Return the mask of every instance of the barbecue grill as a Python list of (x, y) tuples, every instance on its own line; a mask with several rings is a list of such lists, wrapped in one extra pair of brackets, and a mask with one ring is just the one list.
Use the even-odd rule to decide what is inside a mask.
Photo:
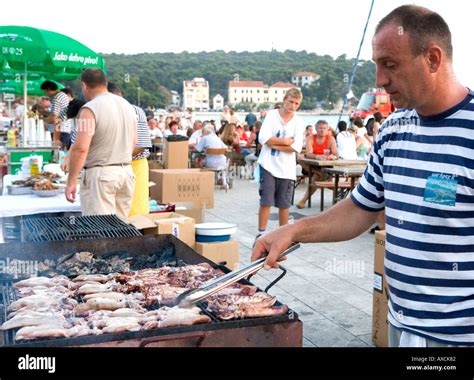
[[(206, 324), (102, 335), (29, 341), (30, 342), (15, 341), (13, 331), (2, 332), (5, 346), (24, 347), (94, 346), (99, 347), (198, 347), (302, 347), (302, 323), (291, 309), (284, 315), (221, 321), (211, 312), (207, 311), (205, 302), (198, 305), (204, 313), (211, 318), (211, 322)], [(176, 265), (208, 263), (224, 272), (229, 272), (228, 268), (216, 264), (195, 252), (188, 246), (171, 235), (158, 235), (127, 238), (70, 241), (13, 243), (6, 245), (0, 245), (0, 260), (10, 259), (25, 260), (52, 260), (64, 255), (72, 255), (77, 252), (84, 251), (93, 252), (96, 256), (109, 257), (116, 254), (130, 256), (131, 270), (138, 269), (143, 261), (143, 256), (159, 254), (166, 251), (166, 264), (170, 262), (170, 251), (174, 255)], [(1, 323), (5, 321), (7, 307), (15, 298), (11, 279), (0, 279), (2, 311), (0, 315)], [(241, 283), (252, 284), (247, 281), (241, 279)]]
[(141, 233), (133, 226), (125, 223), (115, 215), (94, 215), (90, 216), (45, 218), (35, 218), (23, 219), (21, 222), (21, 237), (23, 242), (57, 241), (108, 238), (130, 237), (141, 236)]

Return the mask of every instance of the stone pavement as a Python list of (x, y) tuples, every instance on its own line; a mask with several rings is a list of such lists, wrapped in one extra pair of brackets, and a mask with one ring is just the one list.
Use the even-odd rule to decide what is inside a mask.
[[(288, 271), (285, 277), (268, 292), (277, 296), (278, 300), (297, 312), (304, 325), (304, 347), (372, 347), (371, 334), (374, 235), (367, 232), (348, 242), (307, 244), (289, 255), (283, 265)], [(254, 181), (234, 179), (233, 189), (226, 192), (216, 187), (215, 194), (214, 209), (206, 210), (205, 222), (226, 222), (238, 224), (238, 232), (232, 237), (239, 241), (240, 248), (241, 264), (246, 264), (250, 262), (251, 249), (257, 230), (259, 198), (257, 185)], [(250, 280), (263, 289), (281, 272), (273, 269), (269, 271), (261, 270)], [(294, 206), (289, 210), (296, 220), (304, 215), (313, 215), (319, 212), (319, 193), (313, 196), (312, 208), (298, 209)], [(269, 228), (273, 229), (278, 226), (277, 209), (272, 207)], [(295, 203), (302, 197), (307, 185), (302, 183), (296, 190)], [(332, 198), (330, 191), (326, 189), (325, 199), (326, 207), (330, 207)]]

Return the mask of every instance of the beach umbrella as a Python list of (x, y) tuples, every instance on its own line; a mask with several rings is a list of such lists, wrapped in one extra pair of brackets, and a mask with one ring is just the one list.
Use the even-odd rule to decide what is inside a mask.
[[(24, 92), (24, 86), (23, 82), (19, 82), (14, 80), (0, 80), (0, 93), (4, 93), (23, 94)], [(44, 94), (43, 90), (41, 90), (41, 84), (47, 79), (41, 78), (36, 80), (29, 80), (26, 82), (27, 86), (27, 93), (30, 95), (39, 96), (43, 96)], [(59, 90), (63, 89), (64, 87), (62, 84), (56, 81), (52, 80), (58, 86)]]
[(24, 100), (26, 105), (28, 73), (42, 74), (46, 77), (58, 80), (64, 79), (68, 76), (73, 79), (80, 75), (83, 69), (96, 67), (105, 71), (105, 62), (101, 56), (81, 43), (65, 35), (45, 30), (24, 26), (0, 26), (0, 64), (3, 72), (13, 74), (23, 72)]

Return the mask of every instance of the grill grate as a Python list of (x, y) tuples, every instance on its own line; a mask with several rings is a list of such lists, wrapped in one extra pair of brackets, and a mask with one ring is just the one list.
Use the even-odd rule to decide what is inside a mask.
[(22, 242), (58, 241), (109, 238), (133, 237), (142, 235), (135, 227), (125, 223), (115, 215), (94, 215), (90, 216), (45, 218), (31, 218), (22, 220), (21, 225)]
[[(1, 300), (3, 311), (2, 316), (0, 322), (2, 324), (7, 321), (8, 311), (7, 309), (9, 305), (17, 299), (16, 294), (13, 287), (11, 281), (6, 281), (0, 286), (2, 290), (1, 295), (2, 299)], [(5, 330), (3, 335), (4, 345), (10, 345), (15, 343), (15, 334), (18, 329), (12, 329), (8, 330)]]

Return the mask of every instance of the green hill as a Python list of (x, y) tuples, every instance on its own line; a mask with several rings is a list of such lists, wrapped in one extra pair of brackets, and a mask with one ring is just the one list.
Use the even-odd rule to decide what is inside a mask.
[[(320, 56), (314, 53), (288, 50), (284, 52), (272, 51), (248, 52), (227, 52), (222, 51), (191, 53), (146, 53), (133, 55), (115, 54), (104, 55), (107, 65), (109, 80), (116, 82), (122, 89), (124, 96), (133, 103), (137, 103), (138, 92), (140, 95), (140, 102), (142, 106), (150, 104), (159, 107), (167, 107), (170, 99), (170, 89), (182, 94), (182, 82), (197, 77), (204, 77), (209, 83), (211, 97), (219, 93), (227, 100), (228, 84), (237, 74), (240, 80), (261, 80), (268, 85), (280, 81), (290, 82), (292, 74), (298, 71), (312, 71), (321, 74), (319, 81), (304, 89), (303, 109), (313, 109), (316, 102), (337, 102), (347, 90), (349, 78), (354, 60), (343, 55), (334, 59), (328, 55)], [(375, 80), (375, 65), (369, 61), (361, 61), (353, 85), (353, 92), (358, 98), (369, 87), (373, 87)]]

